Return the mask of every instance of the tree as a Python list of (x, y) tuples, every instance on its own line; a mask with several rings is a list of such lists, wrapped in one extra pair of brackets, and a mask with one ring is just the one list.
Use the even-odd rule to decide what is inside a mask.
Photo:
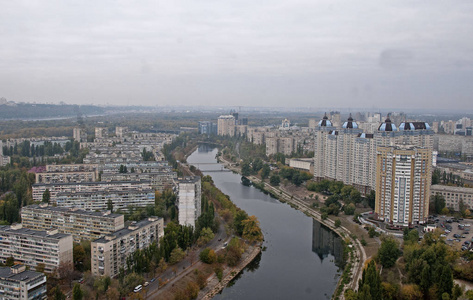
[(270, 166), (268, 164), (264, 164), (261, 170), (261, 177), (263, 180), (269, 176), (270, 172)]
[(270, 178), (270, 184), (273, 186), (278, 186), (280, 183), (280, 177), (277, 175), (272, 175)]
[(79, 283), (76, 283), (73, 288), (72, 295), (73, 296), (73, 300), (82, 300), (83, 296), (83, 292), (81, 288)]
[(11, 255), (10, 257), (7, 257), (5, 264), (6, 266), (10, 267), (14, 265), (14, 259)]
[(217, 258), (216, 254), (214, 250), (207, 247), (208, 248), (206, 248), (200, 252), (199, 257), (201, 261), (207, 264), (211, 264), (215, 262)]
[(242, 222), (242, 224), (244, 227), (242, 237), (252, 242), (255, 241), (262, 241), (263, 239), (263, 235), (261, 231), (261, 229), (259, 225), (259, 222), (255, 216), (250, 216), (250, 217)]
[(335, 220), (335, 227), (337, 228), (341, 226), (341, 222), (340, 219), (336, 219), (338, 220)]
[(47, 203), (51, 202), (50, 201), (50, 193), (49, 189), (46, 189), (43, 194), (42, 197), (42, 202)]
[(382, 241), (381, 245), (378, 251), (378, 257), (383, 267), (388, 268), (393, 267), (400, 254), (400, 250), (399, 250), (397, 241), (393, 239), (395, 238), (389, 237), (385, 237)]
[(86, 256), (85, 250), (84, 249), (81, 244), (74, 244), (73, 249), (73, 254), (74, 268), (79, 271), (84, 271), (84, 263)]
[(170, 264), (173, 265), (177, 263), (182, 260), (185, 256), (185, 254), (183, 250), (179, 247), (177, 247), (172, 250), (169, 261)]
[(44, 273), (45, 268), (45, 264), (43, 263), (38, 263), (35, 268), (36, 273), (37, 272)]
[(248, 162), (243, 162), (243, 163), (241, 167), (241, 172), (243, 176), (249, 176), (251, 174), (251, 170), (250, 163)]
[(437, 193), (436, 195), (432, 196), (434, 205), (434, 209), (436, 214), (440, 214), (442, 213), (442, 209), (445, 208), (445, 204), (446, 205), (444, 197), (441, 194)]
[(66, 296), (61, 290), (58, 284), (52, 291), (52, 296), (54, 300), (66, 300)]
[(199, 238), (197, 242), (197, 244), (201, 246), (206, 244), (211, 241), (214, 237), (215, 236), (211, 229), (207, 227), (206, 227), (201, 230)]
[(108, 210), (113, 213), (113, 203), (112, 199), (108, 199), (107, 204), (107, 210)]
[(356, 209), (355, 205), (352, 203), (349, 204), (344, 206), (343, 210), (346, 215), (353, 215)]
[(382, 292), (381, 279), (375, 263), (372, 259), (368, 264), (366, 268), (363, 270), (362, 277), (359, 282), (359, 290), (360, 290), (358, 294), (359, 298), (357, 299), (382, 299)]

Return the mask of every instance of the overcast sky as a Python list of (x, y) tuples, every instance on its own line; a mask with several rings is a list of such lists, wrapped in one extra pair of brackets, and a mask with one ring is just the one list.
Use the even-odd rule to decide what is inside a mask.
[(136, 1), (78, 0), (36, 1), (0, 0), (0, 96), (14, 101), (110, 104), (248, 106), (294, 106), (348, 108), (364, 107), (372, 109), (395, 107), (404, 109), (425, 107), (437, 109), (458, 108), (473, 110), (473, 0), (451, 1), (301, 0), (196, 0)]

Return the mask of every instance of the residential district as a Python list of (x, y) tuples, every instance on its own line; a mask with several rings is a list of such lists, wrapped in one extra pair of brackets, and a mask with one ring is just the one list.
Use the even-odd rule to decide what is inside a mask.
[[(175, 133), (133, 131), (124, 126), (95, 127), (93, 133), (84, 126), (76, 126), (68, 136), (6, 138), (0, 141), (0, 164), (3, 168), (0, 194), (3, 224), (0, 228), (0, 286), (0, 299), (43, 299), (63, 294), (81, 295), (80, 283), (75, 283), (73, 290), (47, 285), (51, 278), (61, 279), (69, 268), (81, 271), (88, 269), (76, 264), (88, 263), (91, 275), (100, 278), (118, 278), (141, 262), (135, 258), (138, 251), (151, 251), (149, 247), (170, 247), (164, 237), (170, 220), (174, 219), (183, 228), (203, 229), (198, 224), (207, 209), (203, 201), (203, 178), (192, 167), (183, 173), (181, 162), (169, 156), (169, 148), (186, 147)], [(239, 138), (257, 147), (263, 147), (266, 160), (272, 170), (280, 168), (271, 178), (271, 185), (277, 186), (275, 176), (282, 176), (282, 167), (311, 174), (305, 180), (316, 185), (329, 182), (340, 182), (355, 189), (361, 197), (374, 197), (373, 211), (359, 216), (362, 223), (387, 235), (402, 236), (404, 228), (417, 230), (421, 238), (425, 232), (440, 230), (446, 244), (460, 246), (458, 252), (471, 250), (472, 235), (469, 230), (473, 205), (473, 150), (472, 121), (468, 118), (431, 122), (411, 119), (403, 114), (360, 113), (343, 116), (338, 112), (325, 113), (320, 119), (311, 118), (305, 126), (299, 126), (284, 118), (278, 126), (250, 126), (248, 117), (240, 118), (239, 113), (233, 112), (217, 119), (197, 122), (194, 127), (182, 128), (182, 134), (191, 134), (195, 141), (210, 141), (213, 136), (222, 141)], [(150, 281), (138, 281), (131, 291), (120, 291), (115, 297), (135, 297)], [(81, 248), (81, 256), (89, 256), (91, 261), (77, 260), (76, 247), (89, 240), (90, 246)], [(231, 163), (243, 172), (244, 159), (234, 156)], [(31, 166), (25, 176), (11, 171), (22, 166)], [(461, 233), (453, 233), (451, 223), (457, 221)], [(29, 186), (21, 193), (19, 183), (22, 179)], [(165, 214), (156, 209), (163, 198)], [(282, 155), (287, 167), (275, 164)], [(330, 198), (331, 192), (326, 192), (321, 200)], [(85, 279), (79, 275), (79, 282)]]

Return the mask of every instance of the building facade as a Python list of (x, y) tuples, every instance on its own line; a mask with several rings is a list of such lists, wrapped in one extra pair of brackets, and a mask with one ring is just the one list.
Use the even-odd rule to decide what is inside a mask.
[(0, 267), (0, 299), (33, 299), (38, 300), (47, 298), (46, 276), (43, 273), (27, 270), (25, 265), (15, 265), (11, 267)]
[(439, 185), (431, 185), (431, 195), (439, 194), (443, 196), (445, 200), (446, 206), (448, 208), (452, 208), (456, 211), (460, 211), (460, 204), (462, 201), (466, 208), (473, 210), (473, 188), (457, 187), (453, 186)]
[(217, 129), (217, 134), (223, 136), (234, 136), (235, 134), (235, 129), (236, 121), (234, 116), (232, 115), (223, 115), (218, 118)]
[(194, 227), (196, 222), (198, 218), (201, 214), (201, 179), (199, 176), (195, 176), (178, 180), (178, 193), (177, 198), (178, 216), (179, 224), (185, 226), (190, 225)]
[(0, 225), (0, 262), (5, 263), (8, 257), (13, 257), (15, 261), (26, 265), (33, 269), (40, 264), (44, 264), (44, 268), (45, 272), (52, 273), (61, 265), (72, 267), (73, 259), (73, 237), (69, 234), (59, 233), (57, 229), (45, 231), (41, 231), (23, 228), (21, 224), (15, 224), (10, 226), (4, 225)]
[(28, 228), (36, 230), (50, 230), (55, 227), (60, 233), (71, 234), (75, 242), (79, 242), (82, 240), (94, 240), (106, 235), (124, 228), (124, 215), (118, 214), (113, 214), (109, 211), (103, 212), (88, 211), (62, 207), (55, 207), (44, 204), (32, 205), (26, 206), (21, 209), (21, 214), (22, 224), (24, 228)]
[(158, 242), (161, 237), (164, 236), (164, 222), (163, 218), (152, 217), (138, 222), (134, 222), (129, 226), (92, 242), (91, 247), (91, 271), (93, 275), (101, 275), (115, 277), (119, 274), (121, 268), (127, 269), (126, 259), (138, 249), (142, 250), (148, 247), (154, 242)]
[(430, 196), (432, 151), (427, 148), (418, 148), (411, 146), (388, 146), (388, 147), (377, 147), (377, 161), (376, 194), (375, 211), (377, 218), (397, 226), (409, 226), (415, 224), (422, 224), (426, 222), (428, 217), (429, 201)]

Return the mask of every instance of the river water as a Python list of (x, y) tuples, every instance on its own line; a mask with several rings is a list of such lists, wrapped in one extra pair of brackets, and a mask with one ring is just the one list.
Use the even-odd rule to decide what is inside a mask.
[(222, 166), (216, 163), (217, 149), (202, 145), (193, 154), (188, 157), (187, 161), (202, 170), (204, 174), (212, 176), (215, 185), (224, 193), (230, 196), (231, 200), (250, 215), (254, 215), (259, 219), (265, 240), (262, 246), (267, 248), (247, 268), (218, 295), (213, 299), (330, 299), (334, 291), (342, 270), (343, 262), (343, 247), (340, 238), (323, 225), (302, 213), (254, 188), (242, 185), (240, 175), (229, 172), (214, 172), (222, 170)]

